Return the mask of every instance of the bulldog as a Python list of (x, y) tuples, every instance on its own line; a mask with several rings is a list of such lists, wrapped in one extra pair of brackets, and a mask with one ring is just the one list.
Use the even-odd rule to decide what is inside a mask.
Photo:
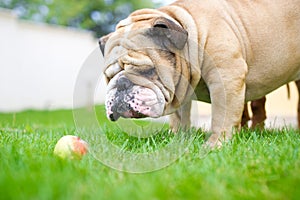
[(212, 121), (211, 134), (206, 143), (211, 147), (221, 146), (223, 142), (229, 140), (233, 133), (238, 132), (245, 102), (261, 98), (268, 93), (289, 82), (300, 79), (300, 0), (263, 0), (259, 1), (247, 0), (242, 1), (234, 0), (179, 0), (170, 5), (155, 9), (143, 9), (135, 11), (127, 18), (119, 22), (115, 31), (99, 39), (99, 43), (105, 60), (105, 67), (104, 74), (108, 83), (106, 105), (107, 115), (110, 120), (115, 121), (120, 117), (131, 118), (152, 117), (156, 118), (165, 115), (170, 115), (170, 127), (174, 131), (181, 127), (188, 127), (190, 123), (191, 100), (198, 100), (211, 103), (212, 107)]

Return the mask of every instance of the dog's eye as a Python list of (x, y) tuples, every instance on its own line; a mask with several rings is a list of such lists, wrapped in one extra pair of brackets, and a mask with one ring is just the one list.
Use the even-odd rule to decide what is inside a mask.
[(155, 74), (155, 69), (153, 68), (151, 69), (149, 69), (144, 72), (146, 75), (151, 76)]
[(147, 76), (149, 76), (147, 77), (155, 75), (155, 68), (153, 68), (149, 69), (140, 71), (138, 72), (142, 75)]

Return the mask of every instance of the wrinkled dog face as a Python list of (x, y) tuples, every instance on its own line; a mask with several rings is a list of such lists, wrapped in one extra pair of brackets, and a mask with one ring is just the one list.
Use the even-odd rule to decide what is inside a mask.
[(179, 78), (174, 71), (176, 67), (176, 59), (175, 52), (183, 48), (187, 39), (187, 33), (176, 23), (164, 17), (145, 17), (138, 15), (133, 15), (119, 23), (115, 32), (101, 38), (99, 43), (105, 60), (106, 67), (104, 73), (108, 83), (108, 88), (106, 100), (106, 107), (107, 117), (113, 121), (117, 120), (120, 116), (126, 118), (157, 117), (167, 114), (166, 108), (171, 104), (174, 99), (174, 91)]

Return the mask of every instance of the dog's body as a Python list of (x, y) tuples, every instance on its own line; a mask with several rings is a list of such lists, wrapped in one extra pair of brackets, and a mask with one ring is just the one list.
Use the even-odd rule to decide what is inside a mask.
[[(107, 42), (105, 49), (105, 56), (107, 68), (105, 74), (109, 82), (109, 89), (107, 103), (107, 114), (112, 120), (116, 120), (119, 116), (128, 117), (157, 117), (162, 115), (171, 114), (170, 123), (175, 131), (179, 125), (185, 126), (189, 125), (191, 90), (194, 90), (198, 100), (212, 103), (212, 134), (208, 142), (211, 146), (220, 145), (220, 139), (229, 139), (234, 127), (238, 127), (242, 116), (244, 102), (260, 98), (279, 87), (291, 81), (300, 79), (300, 0), (263, 0), (259, 1), (251, 0), (180, 0), (168, 6), (163, 7), (157, 10), (145, 9), (134, 12), (127, 19), (120, 22), (114, 33), (100, 40), (102, 46)], [(112, 61), (117, 54), (116, 62)]]

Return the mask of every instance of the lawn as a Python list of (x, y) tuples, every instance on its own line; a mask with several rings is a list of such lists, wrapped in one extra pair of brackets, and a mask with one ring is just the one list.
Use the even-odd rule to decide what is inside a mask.
[[(224, 199), (300, 199), (300, 185), (300, 138), (299, 131), (287, 128), (276, 130), (253, 131), (243, 130), (221, 149), (209, 153), (203, 152), (202, 145), (206, 135), (203, 131), (194, 129), (186, 133), (185, 143), (176, 143), (176, 136), (170, 135), (167, 129), (167, 125), (154, 123), (156, 134), (149, 137), (137, 137), (125, 134), (120, 124), (116, 127), (105, 119), (104, 109), (101, 105), (97, 110), (97, 120), (100, 126), (97, 130), (101, 130), (99, 134), (93, 126), (88, 126), (89, 119), (85, 112), (79, 111), (75, 114), (70, 110), (44, 111), (29, 111), (12, 114), (0, 114), (0, 199), (100, 199)], [(80, 160), (61, 160), (53, 155), (54, 146), (60, 137), (67, 134), (78, 135), (91, 143), (92, 151)], [(100, 162), (98, 155), (106, 151), (105, 145), (97, 144), (103, 142), (102, 138), (107, 138), (112, 147), (118, 149), (120, 154), (138, 155), (135, 160), (131, 158), (130, 162), (123, 164), (116, 151), (106, 157), (107, 163)], [(113, 169), (105, 165), (110, 164), (115, 166), (119, 161), (120, 169), (139, 172), (144, 169), (150, 172), (140, 173), (130, 173)], [(142, 131), (147, 132), (148, 125), (143, 122), (131, 123), (124, 121), (125, 130), (137, 123), (139, 127), (145, 127)], [(166, 160), (159, 160), (159, 154), (154, 154), (160, 151), (170, 158), (169, 163), (165, 163), (166, 167), (161, 167)], [(167, 153), (162, 151), (175, 143), (182, 151), (177, 152), (180, 157), (176, 161), (176, 148), (169, 148)], [(153, 161), (138, 160), (139, 155), (147, 155), (147, 153), (154, 156), (148, 158)], [(147, 163), (157, 164), (159, 170), (151, 170)]]

